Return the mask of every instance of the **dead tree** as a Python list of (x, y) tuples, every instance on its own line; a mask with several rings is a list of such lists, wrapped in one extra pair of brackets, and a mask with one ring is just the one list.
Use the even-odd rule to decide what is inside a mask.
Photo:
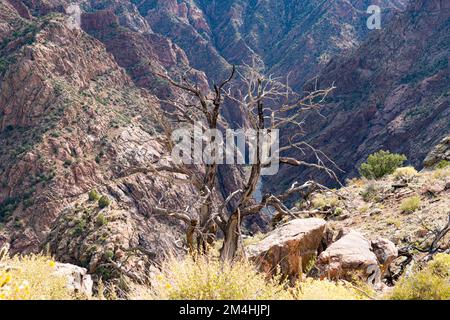
[[(176, 79), (165, 74), (156, 74), (182, 92), (178, 98), (160, 101), (170, 106), (167, 116), (178, 123), (201, 123), (204, 128), (211, 129), (227, 128), (227, 123), (220, 117), (223, 106), (233, 104), (239, 108), (246, 121), (246, 128), (269, 135), (278, 130), (288, 126), (295, 128), (296, 133), (286, 139), (287, 143), (276, 150), (278, 163), (293, 166), (306, 166), (323, 170), (338, 181), (336, 174), (324, 162), (337, 166), (326, 155), (302, 140), (303, 115), (307, 112), (319, 112), (326, 98), (334, 88), (320, 89), (301, 95), (296, 94), (288, 85), (273, 77), (264, 75), (259, 62), (255, 60), (252, 65), (247, 65), (238, 71), (234, 66), (229, 78), (213, 87), (210, 92), (203, 92), (196, 84), (191, 82), (185, 74)], [(256, 159), (251, 163), (249, 175), (241, 189), (234, 191), (218, 205), (213, 205), (213, 196), (216, 185), (217, 163), (206, 165), (203, 176), (199, 178), (193, 179), (201, 197), (197, 209), (176, 210), (158, 207), (156, 211), (180, 219), (187, 224), (187, 239), (190, 248), (204, 249), (206, 240), (214, 236), (219, 227), (224, 234), (224, 242), (221, 251), (221, 261), (232, 261), (241, 249), (241, 234), (240, 230), (243, 219), (251, 215), (258, 215), (265, 208), (270, 207), (282, 214), (296, 217), (305, 213), (293, 208), (288, 208), (284, 202), (295, 194), (311, 194), (305, 191), (321, 186), (311, 181), (302, 184), (294, 183), (290, 189), (280, 195), (266, 194), (259, 203), (255, 203), (254, 196), (263, 169), (269, 166), (268, 160), (261, 155), (267, 150), (261, 150), (263, 135), (257, 134), (254, 153)], [(317, 162), (309, 162), (286, 156), (287, 152), (294, 149), (301, 153), (312, 152), (315, 156)], [(232, 210), (228, 210), (231, 200), (234, 204)], [(195, 233), (198, 244), (193, 243)]]

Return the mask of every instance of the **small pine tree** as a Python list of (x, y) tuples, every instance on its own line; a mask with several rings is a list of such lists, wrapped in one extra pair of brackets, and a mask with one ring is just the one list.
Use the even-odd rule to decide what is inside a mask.
[(407, 160), (406, 156), (399, 154), (391, 153), (388, 151), (381, 150), (369, 156), (367, 162), (362, 164), (359, 170), (360, 174), (364, 177), (368, 179), (379, 179), (387, 175), (394, 173), (395, 170), (403, 165), (403, 163)]

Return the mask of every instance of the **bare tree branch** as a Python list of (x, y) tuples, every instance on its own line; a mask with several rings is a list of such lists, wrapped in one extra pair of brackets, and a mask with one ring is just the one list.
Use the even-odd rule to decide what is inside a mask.
[[(305, 155), (307, 150), (314, 154), (316, 162), (314, 163), (292, 157), (283, 156), (279, 158), (279, 163), (297, 166), (305, 166), (325, 171), (329, 176), (338, 181), (337, 174), (326, 164), (331, 164), (335, 169), (340, 170), (334, 162), (322, 152), (314, 148), (300, 138), (305, 121), (304, 114), (311, 111), (320, 112), (320, 108), (334, 88), (318, 89), (299, 95), (290, 88), (288, 76), (284, 84), (281, 78), (264, 75), (264, 65), (261, 60), (254, 58), (251, 64), (238, 69), (233, 66), (229, 77), (219, 84), (214, 84), (209, 92), (204, 92), (188, 78), (188, 70), (176, 80), (166, 74), (157, 73), (156, 75), (165, 80), (174, 87), (184, 91), (175, 99), (160, 100), (169, 107), (166, 114), (179, 123), (201, 123), (202, 129), (217, 129), (220, 124), (225, 128), (227, 124), (220, 116), (225, 103), (233, 103), (238, 107), (245, 118), (246, 128), (258, 131), (279, 129), (290, 125), (297, 128), (296, 134), (289, 138), (289, 143), (278, 150), (280, 154), (294, 149)], [(303, 214), (314, 214), (310, 211), (303, 211), (287, 207), (284, 203), (287, 199), (296, 194), (302, 197), (308, 197), (314, 189), (323, 187), (310, 181), (302, 185), (295, 184), (282, 195), (265, 195), (260, 203), (255, 203), (254, 195), (261, 177), (262, 171), (266, 166), (262, 159), (261, 137), (257, 133), (256, 140), (255, 160), (251, 165), (249, 174), (242, 188), (231, 193), (226, 199), (220, 200), (214, 194), (217, 181), (217, 163), (205, 165), (203, 177), (195, 180), (199, 196), (197, 203), (185, 210), (172, 210), (156, 207), (155, 212), (174, 217), (186, 223), (189, 227), (187, 233), (192, 241), (192, 234), (197, 233), (197, 248), (205, 248), (205, 242), (209, 241), (216, 231), (216, 225), (223, 231), (225, 239), (221, 252), (221, 260), (232, 260), (242, 245), (241, 228), (242, 221), (246, 216), (260, 214), (265, 207), (272, 207), (281, 214), (297, 217)], [(228, 207), (231, 200), (235, 200), (232, 211), (228, 212)], [(213, 206), (213, 198), (219, 202), (216, 210)]]

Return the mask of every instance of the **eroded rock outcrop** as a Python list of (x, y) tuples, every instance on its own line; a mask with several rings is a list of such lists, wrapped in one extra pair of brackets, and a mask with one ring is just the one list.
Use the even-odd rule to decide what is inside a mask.
[(260, 270), (269, 274), (275, 274), (278, 270), (285, 276), (292, 280), (294, 280), (301, 276), (302, 272), (316, 255), (325, 230), (326, 223), (323, 219), (312, 218), (308, 219), (297, 219), (291, 221), (269, 233), (263, 240), (258, 243), (247, 248), (248, 256), (259, 266)]

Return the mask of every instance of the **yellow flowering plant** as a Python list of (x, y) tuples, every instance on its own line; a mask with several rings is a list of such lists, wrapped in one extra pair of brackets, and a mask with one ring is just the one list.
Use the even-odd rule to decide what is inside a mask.
[(24, 257), (12, 257), (6, 255), (1, 259), (0, 270), (0, 300), (67, 300), (75, 298), (69, 291), (67, 287), (67, 280), (64, 276), (59, 276), (54, 273), (54, 269), (56, 265), (55, 261), (44, 255), (31, 255)]

